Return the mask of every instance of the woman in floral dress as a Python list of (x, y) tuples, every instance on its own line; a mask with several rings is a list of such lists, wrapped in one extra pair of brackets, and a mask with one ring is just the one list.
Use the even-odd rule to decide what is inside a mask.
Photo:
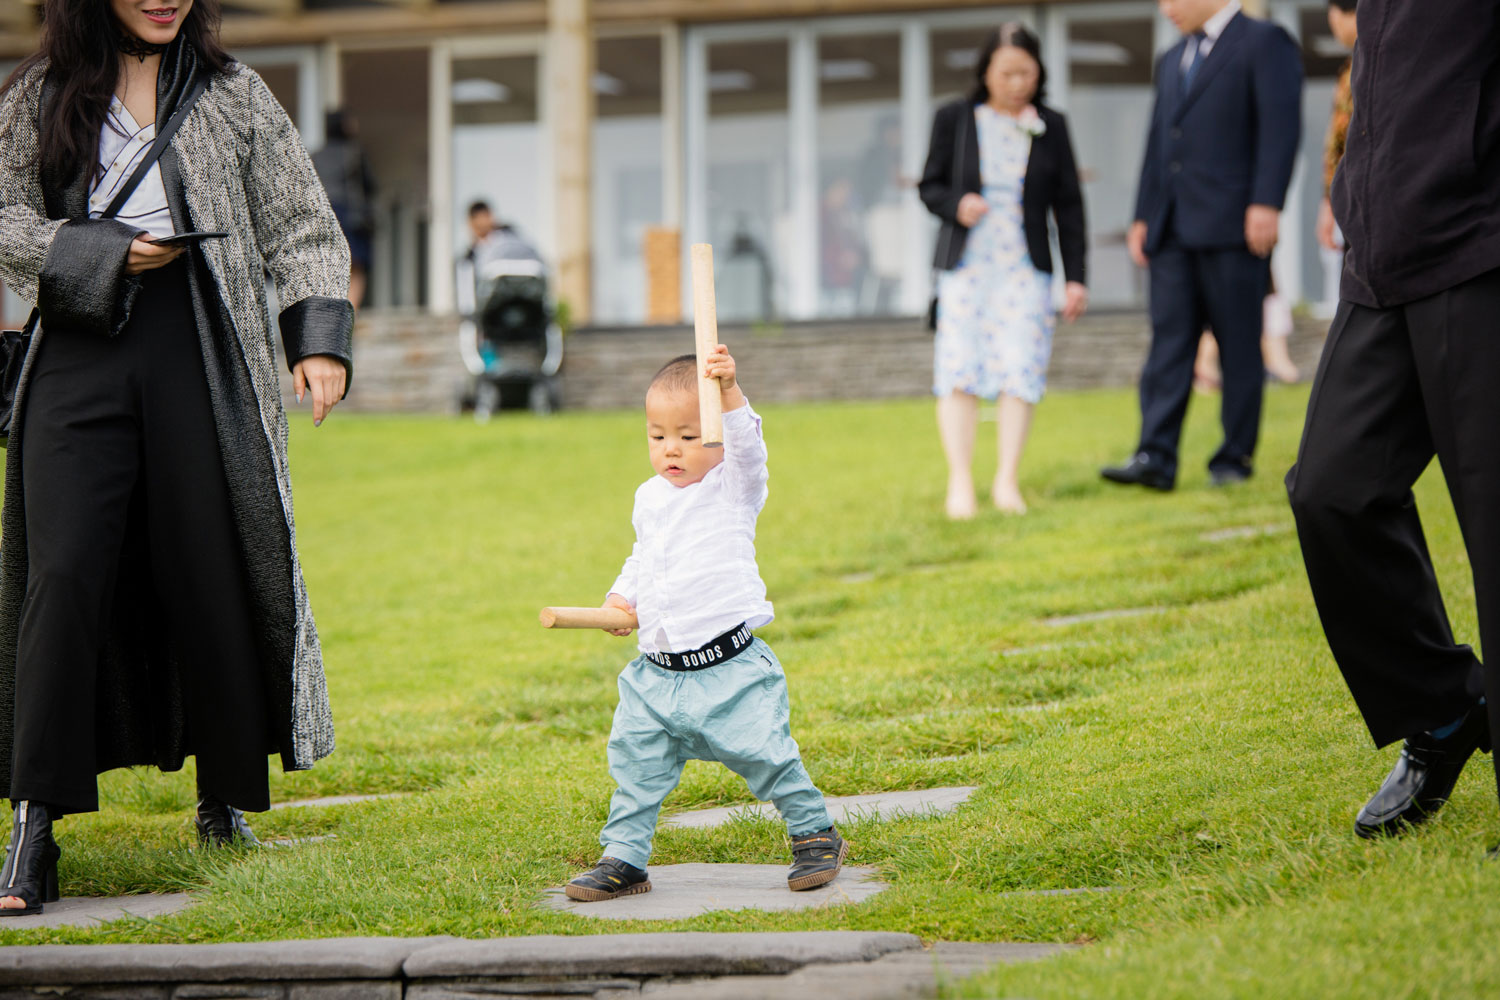
[(1034, 408), (1044, 393), (1055, 318), (1048, 215), (1055, 221), (1065, 280), (1063, 317), (1071, 322), (1086, 310), (1084, 209), (1074, 156), (1064, 117), (1040, 103), (1046, 81), (1037, 36), (1019, 23), (1006, 23), (981, 46), (972, 93), (938, 110), (920, 192), (926, 206), (943, 221), (935, 257), (938, 279), (934, 386), (940, 435), (949, 468), (946, 510), (951, 518), (972, 518), (977, 508), (971, 467), (981, 399), (998, 400), (999, 466), (992, 489), (992, 502), (1004, 512), (1026, 512), (1017, 475)]

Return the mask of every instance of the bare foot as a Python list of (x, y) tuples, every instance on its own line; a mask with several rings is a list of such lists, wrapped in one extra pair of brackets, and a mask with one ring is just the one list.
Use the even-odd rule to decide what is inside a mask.
[(1003, 485), (996, 481), (992, 489), (992, 501), (997, 510), (1007, 514), (1022, 515), (1028, 513), (1028, 508), (1020, 492), (1018, 487)]
[(25, 901), (15, 896), (7, 896), (5, 897), (0, 897), (0, 909), (25, 909), (26, 905)]
[(977, 512), (977, 506), (972, 485), (963, 486), (950, 483), (945, 505), (945, 509), (948, 517), (953, 520), (968, 520), (974, 518)]

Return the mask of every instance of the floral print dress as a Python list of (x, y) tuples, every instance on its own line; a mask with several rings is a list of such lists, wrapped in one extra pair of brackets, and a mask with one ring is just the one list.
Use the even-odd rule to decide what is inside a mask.
[(1018, 120), (979, 103), (975, 108), (983, 194), (990, 209), (969, 232), (962, 258), (954, 269), (939, 274), (934, 393), (940, 397), (957, 391), (991, 400), (1003, 394), (1034, 404), (1042, 400), (1055, 323), (1051, 275), (1036, 269), (1028, 253), (1023, 221), (1022, 194), (1033, 130), (1040, 126), (1040, 119)]

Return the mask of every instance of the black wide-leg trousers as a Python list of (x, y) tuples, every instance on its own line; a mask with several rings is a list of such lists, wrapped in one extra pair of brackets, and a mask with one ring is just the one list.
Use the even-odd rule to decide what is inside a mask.
[(16, 664), (16, 708), (11, 797), (39, 800), (66, 812), (95, 811), (100, 763), (96, 740), (98, 675), (126, 532), (144, 532), (151, 578), (165, 620), (137, 623), (142, 633), (164, 631), (178, 662), (187, 753), (196, 755), (199, 786), (241, 809), (268, 809), (266, 688), (255, 647), (250, 597), (217, 437), (184, 262), (147, 273), (126, 328), (113, 338), (49, 328), (39, 347), (25, 404), (22, 463), (29, 569)]
[(1259, 432), (1265, 375), (1261, 351), (1263, 304), (1270, 278), (1268, 262), (1244, 248), (1189, 249), (1170, 239), (1149, 261), (1149, 309), (1153, 335), (1139, 385), (1142, 426), (1138, 449), (1170, 475), (1176, 476), (1181, 431), (1191, 392), (1194, 364), (1203, 330), (1209, 328), (1219, 347), (1222, 376), (1221, 421), (1225, 438), (1209, 462), (1210, 471), (1251, 471)]
[(1481, 639), (1493, 662), (1500, 662), (1500, 270), (1494, 270), (1432, 297), (1383, 310), (1341, 302), (1328, 336), (1313, 386), (1298, 458), (1286, 480), (1311, 587), (1330, 647), (1377, 746), (1451, 723), (1486, 695), (1491, 731), (1500, 734), (1500, 671), (1484, 669), (1470, 647), (1455, 642), (1414, 502), (1412, 487), (1436, 454), (1446, 478), (1471, 565)]

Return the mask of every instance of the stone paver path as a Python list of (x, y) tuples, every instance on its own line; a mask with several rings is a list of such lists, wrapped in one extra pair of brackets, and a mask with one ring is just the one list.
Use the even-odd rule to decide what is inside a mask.
[[(954, 787), (898, 791), (853, 796), (827, 797), (825, 803), (836, 824), (858, 819), (890, 819), (907, 816), (937, 815), (953, 811), (977, 790), (977, 786)], [(667, 817), (663, 823), (670, 827), (705, 828), (720, 826), (738, 817), (776, 818), (775, 806), (767, 802), (684, 812)]]
[(387, 799), (407, 797), (410, 793), (401, 792), (372, 794), (332, 796), (289, 801), (271, 804), (271, 809), (276, 810), (292, 808), (320, 808)]
[(91, 927), (128, 917), (150, 919), (168, 915), (182, 910), (191, 903), (190, 895), (183, 893), (168, 894), (143, 894), (114, 897), (65, 897), (56, 902), (45, 904), (41, 914), (4, 918), (3, 928), (16, 930), (38, 928), (73, 927)]
[(1052, 627), (1060, 627), (1119, 618), (1136, 617), (1161, 613), (1166, 609), (1157, 607), (1110, 609), (1070, 615), (1055, 616), (1042, 619), (1041, 624)]
[(715, 911), (747, 909), (772, 910), (814, 909), (863, 901), (888, 888), (872, 868), (845, 866), (833, 883), (813, 890), (792, 893), (786, 884), (787, 865), (689, 863), (649, 868), (652, 891), (602, 902), (582, 903), (568, 899), (561, 888), (548, 890), (543, 903), (546, 908), (603, 919), (683, 919)]
[(1230, 527), (1206, 532), (1199, 535), (1201, 540), (1211, 542), (1219, 542), (1268, 536), (1285, 533), (1292, 530), (1291, 525), (1279, 524), (1265, 524), (1267, 525)]

